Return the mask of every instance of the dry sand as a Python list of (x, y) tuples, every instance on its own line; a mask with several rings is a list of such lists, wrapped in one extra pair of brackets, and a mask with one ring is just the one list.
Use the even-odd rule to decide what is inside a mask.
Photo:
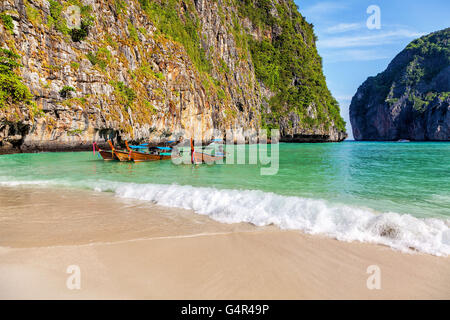
[[(347, 243), (293, 231), (281, 231), (274, 227), (260, 228), (244, 224), (231, 225), (221, 224), (189, 211), (169, 209), (136, 202), (128, 203), (105, 194), (59, 192), (40, 189), (16, 189), (0, 188), (0, 299), (7, 299), (188, 299), (450, 299), (450, 259), (421, 254), (404, 254), (382, 246), (360, 243)], [(70, 275), (65, 272), (69, 265), (78, 265), (81, 271), (81, 290), (69, 290), (65, 283)], [(381, 271), (381, 290), (369, 290), (366, 285), (369, 265), (378, 265)]]

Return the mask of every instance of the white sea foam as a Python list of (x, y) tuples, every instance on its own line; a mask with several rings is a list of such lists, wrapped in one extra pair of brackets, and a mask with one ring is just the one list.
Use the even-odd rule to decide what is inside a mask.
[(282, 229), (290, 229), (299, 230), (312, 234), (321, 234), (345, 241), (359, 241), (383, 244), (402, 251), (415, 250), (436, 255), (450, 255), (450, 221), (432, 218), (423, 219), (414, 217), (410, 215), (390, 212), (384, 213), (378, 213), (366, 208), (359, 208), (343, 205), (331, 204), (323, 200), (318, 200), (296, 197), (289, 197), (260, 191), (240, 190), (221, 190), (213, 188), (204, 188), (188, 186), (147, 184), (143, 185), (133, 184), (124, 184), (117, 187), (115, 191), (116, 195), (120, 197), (151, 201), (159, 205), (189, 209), (223, 223), (230, 223), (247, 222), (259, 226), (274, 224)]
[[(417, 218), (410, 215), (391, 212), (379, 213), (367, 208), (361, 208), (338, 204), (334, 204), (321, 200), (285, 196), (254, 190), (227, 190), (213, 188), (171, 185), (123, 183), (104, 181), (85, 181), (71, 184), (72, 186), (89, 188), (96, 191), (107, 191), (114, 192), (117, 197), (149, 201), (164, 206), (189, 209), (223, 223), (234, 223), (245, 222), (260, 226), (273, 224), (282, 229), (300, 230), (312, 234), (321, 234), (344, 241), (357, 241), (383, 244), (402, 251), (416, 250), (422, 252), (442, 256), (450, 255), (450, 219)], [(0, 182), (0, 185), (14, 186), (25, 185), (67, 185), (56, 181), (15, 181), (13, 182)]]

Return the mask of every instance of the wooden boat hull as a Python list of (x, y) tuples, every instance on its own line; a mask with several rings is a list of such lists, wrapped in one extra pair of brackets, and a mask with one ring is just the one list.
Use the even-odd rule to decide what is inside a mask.
[(125, 144), (128, 151), (131, 159), (135, 162), (146, 162), (151, 161), (168, 160), (172, 158), (172, 157), (173, 156), (169, 155), (151, 154), (142, 152), (135, 151), (130, 148), (127, 141), (125, 141)]
[(143, 162), (152, 161), (167, 160), (171, 159), (171, 156), (165, 155), (150, 154), (133, 151), (131, 151), (131, 157), (134, 162)]
[(191, 151), (191, 160), (192, 164), (202, 164), (204, 163), (211, 164), (218, 161), (222, 161), (226, 157), (224, 156), (214, 156), (206, 153), (195, 151), (194, 142), (194, 141), (191, 137), (190, 141)]
[(103, 150), (99, 149), (101, 150), (98, 150), (99, 154), (100, 154), (104, 161), (109, 161), (118, 160), (118, 159), (111, 151), (107, 151)]
[(132, 160), (130, 154), (127, 152), (120, 151), (116, 150), (114, 150), (114, 153), (116, 157), (117, 157), (119, 161), (124, 162), (130, 161)]
[(131, 157), (129, 153), (124, 151), (116, 150), (111, 140), (108, 140), (108, 142), (112, 150), (112, 152), (117, 159), (122, 162), (131, 161)]
[(118, 160), (118, 159), (112, 151), (103, 150), (99, 148), (97, 144), (94, 141), (93, 148), (94, 146), (94, 151), (98, 152), (100, 154), (104, 161), (109, 161)]
[(194, 151), (192, 155), (192, 161), (194, 164), (211, 163), (225, 159), (225, 157), (215, 156), (199, 152)]

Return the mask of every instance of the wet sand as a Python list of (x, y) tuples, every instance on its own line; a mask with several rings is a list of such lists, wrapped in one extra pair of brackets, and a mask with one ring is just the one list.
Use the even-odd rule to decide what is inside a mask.
[[(186, 210), (165, 208), (138, 201), (125, 201), (104, 193), (36, 188), (0, 188), (0, 299), (7, 299), (207, 299), (444, 299), (450, 299), (450, 259), (422, 254), (405, 254), (382, 246), (355, 242), (347, 243), (323, 237), (306, 235), (295, 231), (283, 231), (273, 227), (256, 227), (246, 224), (223, 224)], [(69, 290), (65, 284), (69, 276), (66, 272), (69, 265), (78, 265), (81, 272), (81, 290)], [(377, 265), (381, 271), (381, 290), (368, 290), (366, 283), (368, 278), (367, 267)]]

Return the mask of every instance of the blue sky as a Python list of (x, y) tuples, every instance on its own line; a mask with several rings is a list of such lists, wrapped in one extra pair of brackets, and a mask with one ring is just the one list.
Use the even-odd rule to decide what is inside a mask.
[[(426, 34), (439, 30), (450, 27), (450, 0), (428, 0), (424, 1), (414, 0), (373, 0), (369, 1), (361, 0), (322, 1), (316, 0), (295, 0), (300, 12), (309, 22), (314, 24), (315, 32), (319, 39), (317, 45), (319, 53), (323, 57), (324, 70), (328, 86), (335, 98), (339, 101), (342, 115), (347, 122), (347, 127), (350, 139), (353, 139), (348, 112), (348, 108), (352, 97), (358, 88), (369, 76), (373, 76), (384, 70), (392, 59), (414, 39)], [(370, 30), (365, 23), (371, 15), (367, 13), (367, 8), (372, 5), (376, 5), (380, 8), (381, 18), (381, 28)]]

